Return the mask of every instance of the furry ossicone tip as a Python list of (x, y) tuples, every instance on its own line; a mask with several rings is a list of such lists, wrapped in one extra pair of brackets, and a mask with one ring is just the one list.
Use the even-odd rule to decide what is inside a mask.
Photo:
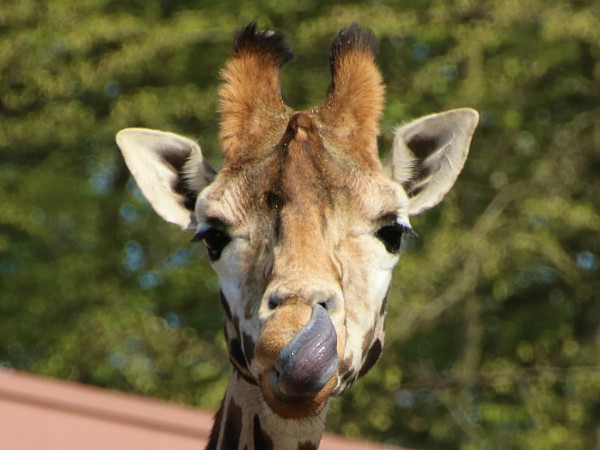
[(350, 51), (358, 51), (372, 54), (374, 58), (378, 52), (378, 46), (376, 38), (372, 30), (368, 28), (361, 28), (357, 23), (353, 23), (341, 30), (334, 39), (331, 46), (330, 57), (330, 62), (332, 71), (334, 70), (336, 63), (342, 55)]
[(233, 47), (233, 57), (239, 57), (245, 53), (253, 53), (271, 56), (279, 67), (292, 59), (293, 54), (291, 49), (285, 40), (284, 35), (267, 29), (258, 31), (256, 22), (252, 22), (235, 32)]

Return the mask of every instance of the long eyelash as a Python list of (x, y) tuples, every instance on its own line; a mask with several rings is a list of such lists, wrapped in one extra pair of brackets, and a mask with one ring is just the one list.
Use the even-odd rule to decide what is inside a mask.
[(400, 218), (396, 218), (393, 225), (396, 226), (402, 230), (403, 234), (405, 234), (412, 237), (412, 238), (416, 238), (419, 237), (417, 233), (413, 230), (410, 224), (406, 221), (400, 220)]
[(206, 235), (208, 229), (204, 230), (201, 230), (197, 232), (191, 240), (192, 241), (189, 241), (193, 243), (202, 241)]
[(218, 219), (212, 218), (208, 218), (205, 223), (200, 224), (194, 236), (191, 240), (191, 242), (198, 242), (203, 240), (206, 236), (209, 231), (214, 228), (219, 228), (223, 226), (223, 222)]
[(410, 226), (400, 223), (399, 224), (402, 228), (404, 233), (411, 237), (411, 238), (416, 239), (420, 237)]

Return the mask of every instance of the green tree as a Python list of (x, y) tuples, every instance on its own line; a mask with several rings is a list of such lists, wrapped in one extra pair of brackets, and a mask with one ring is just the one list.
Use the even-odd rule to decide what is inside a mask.
[(327, 46), (337, 30), (355, 20), (374, 29), (380, 41), (379, 61), (387, 86), (387, 104), (382, 126), (381, 149), (389, 148), (394, 125), (410, 118), (455, 107), (472, 106), (482, 114), (465, 170), (445, 203), (412, 223), (421, 237), (410, 243), (398, 267), (388, 313), (386, 350), (377, 367), (330, 408), (330, 430), (425, 449), (567, 449), (594, 448), (600, 445), (600, 213), (600, 8), (596, 2), (545, 0), (522, 2), (510, 0), (300, 2), (230, 2), (135, 0), (5, 0), (0, 6), (0, 365), (213, 408), (220, 400), (229, 370), (221, 329), (216, 280), (201, 249), (188, 243), (189, 238), (157, 219), (130, 180), (113, 141), (115, 132), (130, 125), (160, 128), (197, 137), (213, 165), (219, 165), (216, 93), (220, 68), (228, 55), (233, 30), (252, 20), (285, 32), (297, 57), (282, 70), (284, 99), (299, 110), (321, 102), (329, 82)]

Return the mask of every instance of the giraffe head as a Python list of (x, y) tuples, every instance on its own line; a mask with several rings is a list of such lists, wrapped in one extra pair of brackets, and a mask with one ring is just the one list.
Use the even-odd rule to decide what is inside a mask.
[(382, 351), (384, 318), (391, 274), (398, 260), (403, 235), (411, 232), (410, 217), (438, 204), (453, 185), (464, 164), (478, 117), (474, 110), (460, 109), (424, 117), (397, 129), (390, 154), (383, 163), (378, 159), (377, 139), (385, 92), (375, 61), (376, 43), (373, 33), (353, 25), (341, 31), (333, 42), (330, 56), (332, 79), (325, 101), (320, 107), (297, 113), (282, 102), (278, 78), (280, 68), (292, 55), (281, 34), (257, 30), (253, 23), (236, 33), (232, 57), (224, 67), (220, 98), (221, 128), (220, 137), (225, 163), (218, 174), (207, 165), (196, 142), (176, 134), (144, 129), (125, 129), (116, 136), (128, 167), (145, 195), (162, 218), (196, 234), (194, 239), (203, 241), (219, 279), (230, 358), (235, 370), (247, 381), (258, 386), (270, 409), (284, 418), (305, 418), (320, 413), (330, 396), (340, 394), (373, 366)]

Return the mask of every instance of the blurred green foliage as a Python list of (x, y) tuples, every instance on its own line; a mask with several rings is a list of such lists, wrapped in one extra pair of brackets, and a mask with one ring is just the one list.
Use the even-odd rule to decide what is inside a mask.
[(321, 103), (329, 81), (327, 47), (338, 29), (354, 20), (374, 29), (380, 40), (379, 62), (387, 85), (387, 105), (382, 127), (381, 149), (389, 148), (394, 125), (410, 118), (455, 107), (471, 106), (482, 114), (465, 170), (444, 204), (412, 222), (421, 237), (413, 242), (397, 268), (388, 314), (386, 352), (375, 369), (329, 409), (329, 430), (424, 449), (599, 449), (600, 443), (600, 3), (581, 0), (342, 1), (332, 4), (320, 1), (209, 2), (201, 0), (2, 0), (0, 8), (0, 365), (211, 408), (219, 403), (229, 370), (221, 329), (216, 280), (200, 247), (188, 245), (188, 237), (156, 218), (130, 179), (114, 143), (114, 133), (127, 125), (160, 128), (198, 137), (210, 161), (219, 166), (216, 101), (219, 71), (228, 54), (233, 30), (252, 20), (285, 32), (297, 56), (281, 74), (286, 102), (300, 109)]

